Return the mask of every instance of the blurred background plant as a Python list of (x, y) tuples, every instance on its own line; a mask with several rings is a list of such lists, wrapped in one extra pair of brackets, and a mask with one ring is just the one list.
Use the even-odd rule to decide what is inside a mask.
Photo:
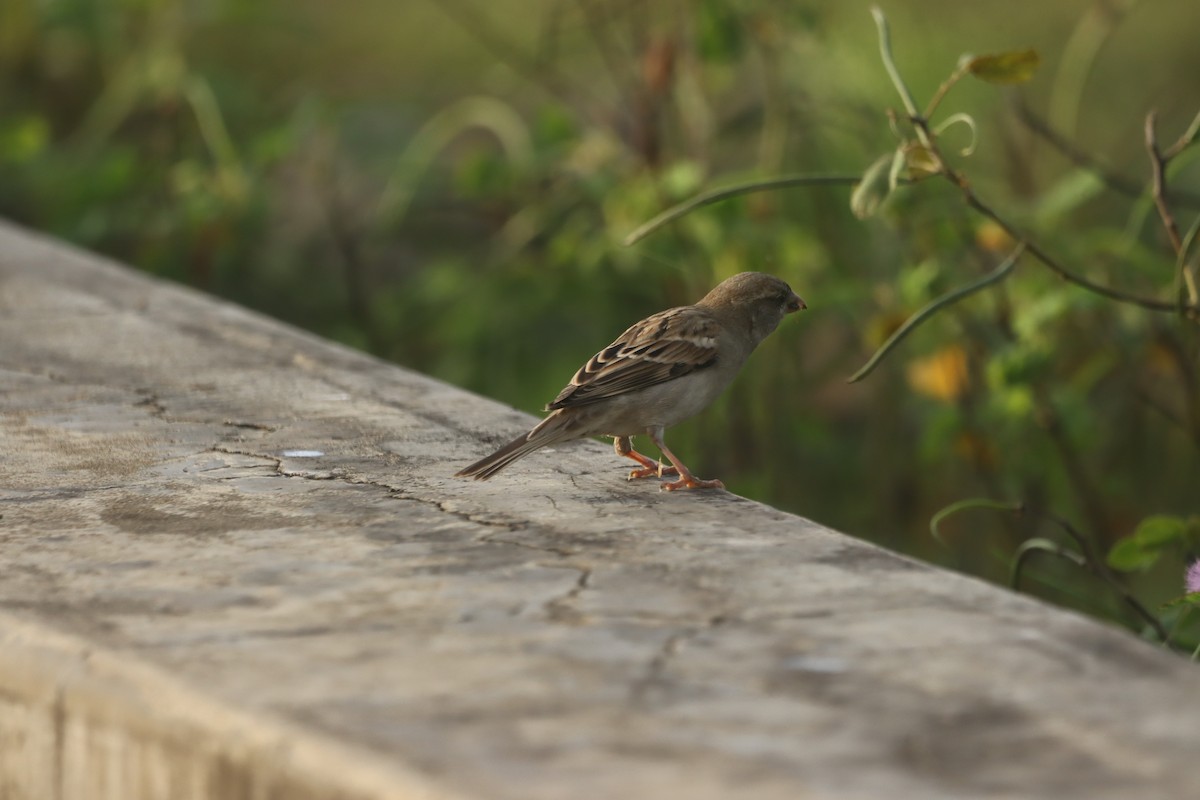
[[(923, 109), (967, 53), (1035, 51), (1041, 64), (1017, 89), (964, 80), (944, 95), (935, 123), (970, 116), (936, 135), (946, 166), (1021, 236), (1085, 281), (1172, 307), (1153, 310), (1067, 283), (1026, 253), (1009, 273), (925, 320), (858, 383), (845, 381), (918, 309), (995, 271), (1018, 244), (1004, 227), (972, 207), (954, 181), (927, 180), (886, 190), (852, 214), (850, 179), (908, 141), (901, 178), (936, 176), (892, 84), (866, 5), (832, 2), (563, 0), (322, 3), (308, 0), (6, 0), (0, 7), (0, 214), (172, 279), (197, 286), (405, 365), (536, 412), (586, 357), (637, 317), (693, 300), (722, 278), (748, 268), (776, 273), (794, 285), (812, 309), (771, 339), (718, 407), (672, 433), (680, 456), (742, 493), (917, 556), (1022, 588), (1191, 649), (1200, 639), (1191, 601), (1180, 601), (1185, 565), (1199, 554), (1200, 344), (1193, 303), (1200, 186), (1193, 147), (1169, 153), (1157, 202), (1144, 122), (1156, 108), (1160, 157), (1188, 132), (1200, 95), (1199, 6), (1162, 0), (1014, 0), (1001, 10), (954, 2), (886, 3), (897, 67)], [(820, 172), (834, 180), (735, 196), (688, 212), (627, 248), (621, 240), (655, 214), (717, 186)], [(974, 496), (1024, 513), (987, 514), (962, 504), (929, 535), (938, 510)]]

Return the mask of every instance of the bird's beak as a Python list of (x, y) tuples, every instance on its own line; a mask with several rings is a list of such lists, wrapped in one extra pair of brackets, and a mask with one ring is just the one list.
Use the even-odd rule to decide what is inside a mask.
[(793, 294), (787, 304), (787, 309), (788, 313), (795, 312), (800, 310), (804, 310), (808, 307), (803, 299), (793, 293)]

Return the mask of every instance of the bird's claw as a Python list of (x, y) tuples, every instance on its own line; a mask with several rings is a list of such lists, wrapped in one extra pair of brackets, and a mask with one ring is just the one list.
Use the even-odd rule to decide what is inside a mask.
[(716, 479), (708, 480), (697, 479), (691, 476), (685, 476), (679, 480), (663, 483), (660, 487), (660, 491), (674, 491), (680, 489), (724, 489), (725, 487), (721, 481)]
[(678, 470), (673, 466), (665, 466), (660, 464), (658, 465), (645, 467), (637, 469), (631, 470), (627, 478), (630, 481), (650, 477), (661, 477), (678, 475)]

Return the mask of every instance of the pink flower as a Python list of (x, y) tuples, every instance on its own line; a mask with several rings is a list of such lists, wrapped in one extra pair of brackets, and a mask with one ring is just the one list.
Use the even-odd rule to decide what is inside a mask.
[(1185, 576), (1185, 588), (1188, 593), (1200, 592), (1200, 559), (1190, 565), (1187, 570)]

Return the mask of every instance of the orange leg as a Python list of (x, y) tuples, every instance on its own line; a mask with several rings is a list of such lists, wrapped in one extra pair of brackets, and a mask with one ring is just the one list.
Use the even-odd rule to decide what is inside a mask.
[(620, 456), (630, 458), (641, 464), (643, 468), (632, 470), (626, 479), (631, 480), (653, 476), (662, 477), (668, 475), (677, 475), (678, 473), (675, 467), (665, 466), (660, 462), (656, 462), (637, 451), (633, 450), (630, 437), (614, 437), (614, 450)]
[(676, 481), (662, 483), (660, 490), (671, 491), (679, 489), (708, 488), (725, 489), (724, 485), (719, 479), (707, 480), (697, 479), (677, 457), (668, 449), (663, 440), (663, 428), (655, 428), (648, 431), (648, 435), (661, 452), (673, 465), (680, 479)]

